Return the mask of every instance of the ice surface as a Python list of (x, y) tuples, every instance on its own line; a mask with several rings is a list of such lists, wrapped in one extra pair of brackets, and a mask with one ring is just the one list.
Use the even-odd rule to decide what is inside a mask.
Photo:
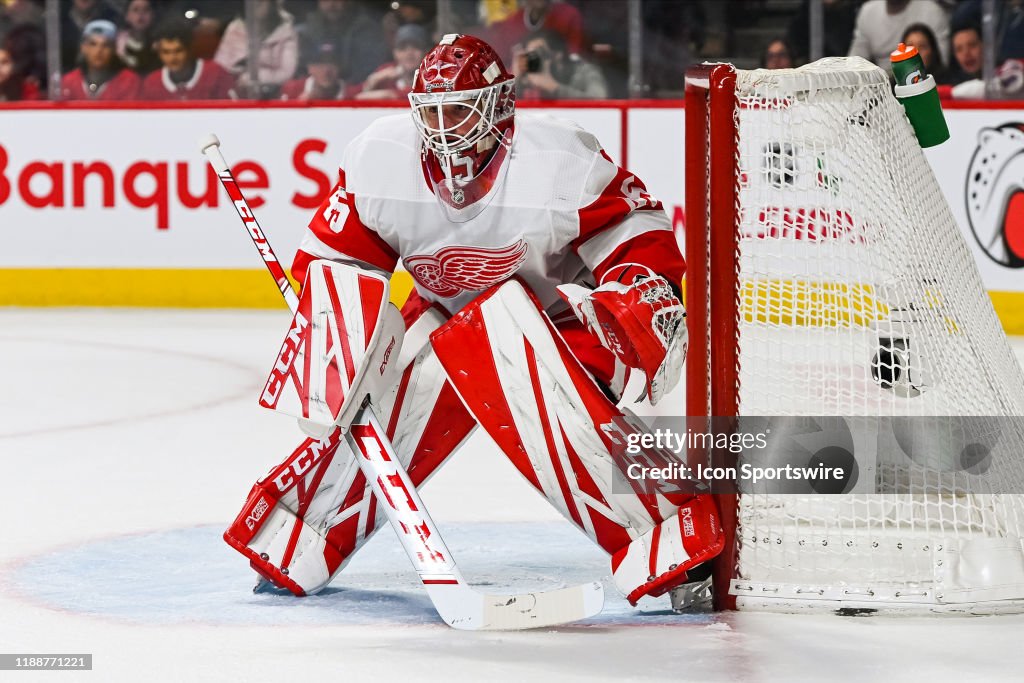
[[(177, 681), (316, 680), (377, 681), (591, 681), (600, 680), (687, 681), (1019, 681), (1024, 662), (1018, 643), (1024, 617), (909, 619), (747, 614), (680, 616), (667, 614), (661, 601), (630, 608), (608, 584), (608, 604), (602, 615), (576, 625), (538, 632), (468, 633), (448, 629), (438, 620), (390, 530), (378, 534), (330, 589), (308, 599), (250, 592), (254, 577), (243, 559), (218, 539), (255, 480), (283, 458), (301, 437), (291, 421), (258, 408), (255, 399), (289, 321), (281, 312), (0, 310), (0, 349), (6, 390), (0, 397), (0, 460), (5, 476), (0, 515), (0, 652), (93, 653), (92, 673), (0, 673), (0, 680)], [(530, 489), (484, 438), (476, 437), (424, 489), (424, 499), (470, 581), (491, 590), (526, 590), (608, 578), (607, 560)]]

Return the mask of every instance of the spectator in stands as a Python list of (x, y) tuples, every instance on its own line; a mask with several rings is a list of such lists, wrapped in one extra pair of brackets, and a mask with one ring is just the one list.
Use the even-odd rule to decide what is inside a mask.
[(361, 83), (374, 70), (389, 59), (388, 47), (382, 36), (381, 24), (369, 16), (362, 6), (351, 0), (318, 0), (316, 10), (308, 15), (307, 21), (299, 28), (300, 58), (303, 66), (310, 63), (310, 58), (321, 53), (325, 44), (330, 44), (341, 70), (340, 77), (350, 83)]
[[(447, 11), (443, 14), (444, 26), (439, 25), (437, 9), (439, 0), (393, 0), (390, 4), (390, 10), (382, 18), (381, 22), (384, 37), (388, 45), (393, 45), (395, 35), (399, 27), (412, 23), (423, 27), (430, 38), (431, 47), (439, 41), (443, 34), (454, 33), (483, 36), (486, 29), (481, 25), (484, 21), (483, 8), (474, 0), (445, 0)], [(516, 10), (516, 0), (511, 0), (512, 9)]]
[(937, 83), (944, 84), (948, 83), (948, 73), (934, 34), (929, 26), (925, 24), (917, 23), (908, 27), (904, 32), (901, 42), (916, 48), (924, 64), (925, 70), (934, 77)]
[[(435, 29), (431, 32), (432, 40), (432, 46), (446, 33), (454, 32), (471, 35), (482, 35), (486, 31), (485, 16), (478, 0), (447, 0), (451, 9), (446, 18), (449, 23), (447, 27), (441, 27), (434, 22), (433, 26), (426, 27)], [(512, 7), (514, 10), (517, 3), (513, 1)], [(405, 4), (404, 0), (399, 4)]]
[(951, 81), (953, 86), (951, 94), (954, 99), (982, 99), (989, 95), (989, 90), (994, 96), (1019, 100), (1024, 94), (1024, 60), (1009, 58), (997, 63), (992, 81), (986, 85), (984, 78), (984, 51), (980, 29), (975, 25), (968, 24), (956, 29), (952, 40), (956, 64)]
[(281, 99), (289, 101), (345, 100), (354, 98), (359, 90), (359, 85), (349, 85), (340, 77), (341, 67), (330, 43), (325, 43), (318, 54), (312, 57), (307, 67), (308, 77), (292, 79), (282, 86)]
[(191, 27), (192, 32), (191, 53), (195, 59), (213, 60), (226, 26), (235, 18), (244, 12), (246, 0), (160, 0), (153, 5), (158, 9), (159, 20), (158, 25), (166, 21), (187, 20)]
[(61, 3), (65, 8), (61, 22), (61, 69), (66, 72), (74, 69), (80, 52), (80, 38), (87, 24), (92, 21), (100, 19), (116, 24), (121, 19), (116, 10), (103, 0), (72, 0), (66, 3)]
[[(996, 64), (1000, 65), (1006, 60), (1024, 58), (1024, 0), (1003, 0), (995, 3), (996, 15)], [(951, 22), (954, 27), (977, 26), (982, 25), (982, 0), (962, 0), (955, 8)]]
[(793, 51), (785, 40), (781, 39), (775, 39), (768, 43), (762, 54), (759, 67), (767, 69), (779, 69), (794, 68), (795, 62)]
[(561, 34), (548, 30), (539, 30), (529, 35), (526, 39), (522, 51), (517, 54), (513, 62), (512, 72), (517, 78), (517, 97), (525, 99), (598, 99), (607, 97), (608, 91), (607, 84), (600, 70), (576, 54), (570, 54)]
[(234, 77), (214, 62), (194, 57), (191, 51), (192, 30), (188, 23), (172, 20), (160, 26), (155, 34), (157, 51), (163, 67), (147, 76), (143, 83), (142, 94), (145, 100), (203, 100), (236, 98)]
[(942, 52), (948, 51), (949, 21), (945, 9), (933, 0), (870, 0), (863, 5), (858, 13), (849, 54), (853, 56), (859, 56), (874, 62), (883, 68), (891, 71), (890, 54), (894, 50), (907, 27), (916, 23), (922, 23), (932, 28)]
[(504, 20), (496, 23), (489, 27), (484, 36), (503, 60), (510, 64), (530, 33), (541, 29), (560, 34), (569, 54), (581, 54), (584, 50), (584, 40), (582, 16), (577, 8), (572, 5), (556, 0), (522, 0), (520, 9)]
[(5, 102), (25, 100), (35, 100), (40, 99), (41, 95), (38, 88), (31, 81), (27, 81), (23, 73), (19, 73), (12, 55), (5, 49), (0, 46), (0, 102)]
[(982, 78), (983, 62), (983, 46), (980, 28), (975, 25), (965, 25), (955, 29), (951, 40), (954, 59), (951, 63), (952, 68), (948, 78), (950, 84), (957, 85), (964, 82)]
[(359, 99), (398, 99), (405, 98), (411, 90), (415, 72), (432, 43), (424, 28), (416, 24), (405, 24), (396, 31), (393, 52), (394, 61), (383, 65), (373, 72), (362, 85), (361, 90), (355, 98)]
[(42, 28), (43, 24), (43, 12), (41, 4), (33, 0), (9, 0), (6, 5), (0, 0), (0, 38), (1, 44), (9, 31), (19, 25), (30, 24)]
[(702, 5), (698, 3), (686, 3), (681, 7), (673, 0), (646, 0), (643, 5), (644, 15), (644, 87), (654, 94), (660, 93), (681, 96), (684, 84), (685, 69), (694, 61), (692, 56), (703, 43), (706, 20)]
[(392, 34), (402, 25), (413, 23), (424, 26), (435, 19), (437, 4), (436, 0), (396, 0), (390, 3), (391, 10), (384, 16), (396, 22)]
[(682, 3), (677, 0), (644, 0), (641, 13), (643, 37), (641, 44), (643, 69), (640, 83), (630, 83), (630, 50), (628, 29), (630, 8), (627, 2), (580, 2), (579, 6), (588, 39), (592, 41), (585, 56), (599, 67), (609, 87), (611, 97), (629, 97), (639, 88), (652, 96), (660, 92), (681, 95), (684, 85), (684, 72), (693, 61), (692, 55), (700, 50), (704, 42), (706, 20), (705, 3), (689, 2)]
[(0, 47), (0, 101), (14, 101), (23, 99), (23, 89), (21, 80), (16, 77), (13, 59), (9, 53), (4, 49)]
[(100, 19), (87, 24), (81, 36), (81, 48), (80, 67), (66, 74), (61, 80), (61, 99), (70, 101), (81, 100), (111, 101), (132, 100), (137, 99), (141, 85), (141, 79), (137, 74), (126, 68), (116, 55), (115, 46), (117, 28), (112, 22)]
[(998, 57), (1001, 60), (1015, 59), (1019, 60), (1024, 58), (1024, 0), (1006, 0), (1001, 6), (998, 29), (1000, 37), (1000, 41)]
[[(628, 26), (630, 6), (626, 3), (612, 2), (592, 2), (579, 5), (583, 24), (586, 28), (588, 48), (587, 59), (600, 69), (606, 80), (611, 98), (625, 98), (629, 96), (629, 32), (622, 27)], [(645, 38), (650, 36), (644, 26)]]
[(148, 74), (160, 66), (160, 62), (153, 47), (153, 30), (156, 24), (152, 0), (129, 0), (125, 8), (123, 27), (118, 34), (116, 42), (116, 51), (118, 56), (125, 65), (142, 75)]
[(245, 17), (235, 18), (226, 28), (214, 60), (237, 77), (238, 87), (249, 96), (258, 98), (277, 97), (283, 84), (294, 76), (298, 65), (298, 35), (291, 14), (285, 11), (281, 0), (256, 0), (254, 14), (260, 45), (258, 60), (257, 83), (251, 83), (248, 69), (249, 41)]
[[(822, 0), (824, 32), (822, 56), (846, 56), (849, 52), (859, 5), (859, 0)], [(810, 58), (810, 0), (802, 0), (800, 7), (790, 22), (787, 35), (795, 56), (802, 58)]]
[(396, 33), (400, 27), (409, 24), (416, 24), (422, 26), (429, 33), (436, 24), (436, 10), (437, 4), (436, 0), (397, 0), (390, 3), (390, 10), (381, 19), (382, 33), (388, 45), (394, 45)]
[(10, 56), (14, 65), (14, 71), (28, 92), (45, 94), (48, 83), (47, 75), (45, 35), (41, 27), (33, 23), (20, 23), (9, 30), (0, 44)]

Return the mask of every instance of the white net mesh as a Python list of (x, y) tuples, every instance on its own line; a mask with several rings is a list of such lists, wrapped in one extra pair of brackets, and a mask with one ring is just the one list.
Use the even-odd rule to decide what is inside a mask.
[[(740, 226), (740, 415), (935, 416), (1024, 416), (1024, 377), (1005, 339), (970, 254), (902, 110), (882, 72), (860, 59), (828, 59), (798, 70), (737, 72)], [(895, 442), (878, 441), (875, 462), (860, 462), (861, 483), (895, 492), (840, 496), (742, 495), (738, 513), (738, 577), (732, 591), (743, 600), (794, 609), (822, 600), (845, 604), (950, 606), (985, 604), (996, 610), (1024, 597), (1024, 497), (1006, 491), (1024, 491), (1024, 434), (1020, 419), (993, 421), (1015, 459), (997, 463), (1002, 478), (991, 494), (934, 494), (936, 482), (971, 474), (949, 474), (950, 466), (908, 467)]]
[(640, 293), (640, 301), (651, 306), (654, 312), (652, 323), (655, 332), (663, 345), (667, 347), (674, 337), (678, 326), (685, 320), (685, 310), (680, 303), (676, 294), (664, 278), (657, 277), (645, 280), (637, 286)]

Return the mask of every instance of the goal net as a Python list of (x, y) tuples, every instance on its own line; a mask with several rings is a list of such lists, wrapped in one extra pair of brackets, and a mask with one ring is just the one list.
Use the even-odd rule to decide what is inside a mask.
[[(741, 71), (727, 65), (703, 65), (688, 72), (686, 99), (687, 304), (690, 341), (687, 371), (687, 413), (692, 416), (868, 416), (874, 432), (856, 448), (857, 479), (843, 494), (744, 492), (721, 501), (730, 542), (715, 580), (720, 605), (796, 611), (809, 608), (991, 612), (1024, 610), (1024, 425), (1024, 378), (983, 287), (976, 266), (885, 73), (859, 58), (829, 58), (798, 69)], [(957, 436), (982, 430), (997, 436), (998, 451), (958, 442)], [(915, 435), (911, 448), (901, 430)]]

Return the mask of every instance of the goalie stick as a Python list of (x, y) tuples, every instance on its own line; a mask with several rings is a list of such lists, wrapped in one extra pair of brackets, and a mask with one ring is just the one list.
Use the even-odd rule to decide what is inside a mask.
[[(598, 582), (548, 591), (511, 595), (484, 594), (474, 589), (465, 582), (455, 562), (368, 402), (360, 408), (346, 434), (345, 441), (392, 525), (439, 615), (451, 627), (464, 630), (512, 630), (553, 626), (587, 618), (600, 612), (603, 606), (603, 586)], [(293, 314), (298, 304), (297, 296), (238, 186), (220, 150), (218, 137), (210, 134), (201, 141), (201, 149), (214, 169)]]

